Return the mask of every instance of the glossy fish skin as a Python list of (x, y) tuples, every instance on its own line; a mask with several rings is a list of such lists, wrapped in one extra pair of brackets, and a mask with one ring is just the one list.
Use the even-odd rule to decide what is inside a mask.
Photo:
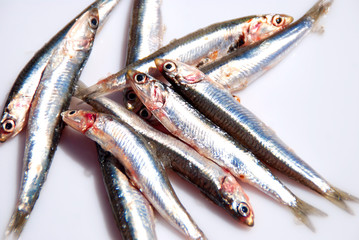
[[(132, 17), (131, 17), (126, 60), (126, 66), (143, 58), (146, 57), (159, 49), (162, 45), (162, 43), (164, 28), (162, 21), (161, 6), (163, 0), (135, 0), (133, 2)], [(136, 112), (140, 111), (142, 104), (131, 88), (125, 88), (123, 100), (127, 109)]]
[(159, 70), (174, 87), (176, 91), (204, 115), (228, 133), (236, 140), (255, 155), (259, 159), (266, 164), (278, 170), (289, 177), (301, 183), (322, 195), (347, 211), (351, 212), (349, 208), (345, 204), (344, 200), (359, 200), (354, 197), (332, 186), (312, 168), (299, 157), (295, 154), (293, 150), (284, 143), (270, 128), (236, 100), (232, 96), (227, 90), (220, 86), (198, 69), (177, 61), (157, 59), (156, 64)]
[[(280, 15), (283, 20), (281, 26), (275, 26), (271, 28), (273, 18), (278, 16), (278, 14), (270, 14), (259, 16), (251, 16), (232, 20), (211, 25), (172, 42), (150, 55), (142, 59), (127, 66), (119, 72), (108, 77), (91, 86), (85, 90), (76, 94), (79, 96), (93, 97), (121, 90), (129, 86), (126, 82), (126, 74), (128, 70), (133, 69), (151, 73), (152, 68), (156, 68), (152, 60), (159, 58), (175, 59), (188, 64), (198, 66), (206, 64), (226, 55), (230, 52), (235, 51), (238, 47), (251, 42), (254, 38), (252, 35), (260, 34), (264, 35), (261, 30), (268, 29), (272, 33), (281, 29), (292, 21), (292, 17), (284, 15)], [(251, 36), (246, 35), (249, 31), (252, 34)]]
[[(128, 185), (128, 181), (126, 175), (120, 178), (119, 174), (121, 174), (114, 164), (120, 165), (110, 153), (104, 154), (105, 151), (98, 145), (98, 153), (101, 160), (101, 168), (103, 172), (109, 198), (113, 211), (117, 225), (124, 239), (156, 239), (154, 224), (154, 218), (151, 206), (139, 191)], [(133, 3), (133, 10), (130, 25), (129, 40), (126, 65), (138, 60), (142, 56), (146, 56), (158, 49), (160, 47), (162, 38), (162, 25), (159, 7), (161, 1), (145, 0), (135, 0)], [(124, 102), (128, 107), (133, 108), (136, 106), (140, 107), (140, 101), (129, 101), (124, 97)], [(124, 90), (124, 96), (128, 96), (128, 90), (133, 91), (130, 89)], [(105, 172), (110, 173), (112, 177), (105, 177)], [(131, 203), (132, 199), (135, 199), (136, 206)], [(115, 187), (110, 183), (117, 181)], [(116, 199), (120, 199), (120, 203), (115, 203)], [(109, 195), (113, 192), (113, 196)], [(113, 190), (110, 190), (111, 186)]]
[(140, 136), (126, 124), (121, 124), (111, 115), (80, 110), (78, 111), (72, 110), (62, 113), (63, 120), (74, 129), (83, 133), (88, 137), (98, 143), (105, 150), (110, 152), (119, 160), (126, 170), (126, 173), (137, 187), (146, 197), (155, 209), (169, 222), (189, 238), (194, 239), (206, 239), (203, 233), (197, 226), (181, 204), (173, 190), (161, 163), (155, 160), (149, 147), (146, 143), (144, 139)]
[(130, 27), (128, 43), (127, 49), (126, 66), (141, 59), (149, 55), (160, 48), (162, 44), (163, 32), (163, 27), (160, 7), (162, 3), (162, 0), (135, 0), (133, 2), (132, 17), (130, 23)]
[(40, 193), (42, 186), (46, 179), (47, 174), (63, 128), (60, 113), (68, 107), (77, 80), (91, 51), (99, 20), (97, 8), (94, 8), (80, 16), (71, 28), (66, 36), (65, 41), (54, 50), (53, 58), (50, 58), (49, 62), (44, 71), (30, 109), (28, 126), (26, 136), (22, 182), (15, 210), (9, 224), (6, 234), (18, 238), (31, 212)]
[(157, 239), (154, 224), (155, 217), (151, 206), (145, 197), (133, 186), (125, 175), (123, 167), (119, 163), (117, 159), (111, 154), (102, 149), (98, 144), (97, 147), (98, 155), (104, 182), (111, 206), (116, 220), (117, 226), (120, 230), (123, 239), (133, 240), (140, 239), (144, 239), (153, 240)]
[(99, 13), (100, 27), (104, 22), (108, 15), (120, 0), (98, 0), (92, 4), (70, 22), (61, 30), (47, 43), (38, 51), (21, 71), (14, 83), (5, 103), (0, 123), (1, 123), (0, 130), (0, 142), (4, 142), (8, 139), (17, 135), (23, 129), (27, 122), (27, 118), (31, 102), (41, 78), (42, 73), (46, 66), (53, 52), (53, 50), (61, 44), (69, 30), (80, 16), (84, 13), (94, 8), (98, 8)]
[[(106, 153), (98, 144), (97, 149), (107, 191), (117, 225), (122, 235), (123, 239), (156, 239), (156, 235), (154, 225), (154, 218), (151, 206), (148, 202), (138, 190), (129, 185), (127, 177), (122, 175), (115, 165), (120, 166), (118, 162), (110, 153)], [(162, 26), (159, 9), (160, 1), (146, 0), (135, 0), (133, 3), (133, 10), (129, 38), (129, 42), (126, 65), (136, 60), (141, 56), (146, 56), (159, 48), (162, 38)], [(129, 101), (129, 106), (136, 104)], [(154, 50), (148, 50), (154, 47)]]
[(143, 73), (136, 71), (129, 71), (127, 77), (137, 94), (145, 105), (170, 132), (181, 139), (194, 148), (200, 153), (218, 164), (229, 171), (236, 177), (252, 185), (291, 209), (294, 215), (312, 230), (314, 229), (306, 215), (310, 213), (325, 215), (323, 213), (298, 198), (288, 189), (251, 153), (236, 142), (232, 137), (215, 125), (201, 114), (170, 88), (152, 77)]
[(254, 226), (254, 214), (248, 198), (241, 187), (231, 174), (224, 170), (216, 164), (200, 155), (193, 149), (179, 140), (169, 135), (163, 133), (155, 129), (149, 125), (134, 113), (127, 110), (122, 106), (111, 100), (105, 97), (90, 99), (86, 99), (86, 102), (93, 106), (97, 111), (107, 113), (115, 116), (121, 122), (131, 125), (132, 128), (149, 142), (151, 142), (156, 157), (164, 164), (166, 168), (170, 168), (187, 180), (198, 187), (202, 193), (218, 205), (223, 208), (236, 220), (250, 226)]
[(234, 92), (243, 89), (282, 60), (287, 54), (299, 44), (301, 40), (317, 27), (318, 21), (328, 10), (334, 0), (320, 0), (301, 18), (281, 31), (266, 39), (247, 47), (234, 52), (212, 63), (199, 68), (202, 71), (212, 79), (222, 85), (231, 92)]

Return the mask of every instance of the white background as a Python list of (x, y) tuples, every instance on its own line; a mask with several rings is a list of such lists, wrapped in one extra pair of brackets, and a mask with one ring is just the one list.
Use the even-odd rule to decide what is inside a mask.
[[(276, 131), (278, 135), (315, 169), (334, 185), (359, 197), (359, 185), (358, 181), (359, 165), (358, 147), (359, 143), (359, 43), (359, 31), (357, 14), (359, 9), (359, 2), (355, 0), (337, 0), (322, 23), (325, 27), (324, 34), (311, 34), (281, 63), (239, 94), (242, 103)], [(119, 239), (120, 235), (115, 225), (102, 181), (94, 145), (90, 140), (66, 128), (56, 154), (46, 182), (32, 214), (22, 234), (22, 239)], [(328, 213), (328, 217), (310, 217), (317, 230), (314, 234), (302, 225), (298, 225), (290, 211), (260, 192), (247, 185), (243, 185), (250, 198), (256, 215), (254, 228), (247, 228), (238, 224), (222, 210), (207, 200), (194, 188), (171, 173), (171, 179), (179, 198), (209, 239), (345, 239), (359, 239), (359, 218), (346, 213), (318, 195), (284, 178), (284, 182), (301, 198)], [(0, 51), (0, 75), (1, 83), (0, 94), (1, 108), (18, 73), (38, 49), (69, 21), (92, 2), (88, 0), (34, 0), (30, 1), (12, 0), (1, 0)], [(166, 25), (165, 43), (213, 23), (243, 16), (266, 13), (286, 13), (298, 19), (316, 0), (255, 0), (249, 1), (227, 0), (215, 1), (163, 0), (163, 20)], [(111, 73), (117, 72), (124, 64), (131, 0), (123, 0), (115, 10), (96, 41), (93, 52), (81, 78), (86, 84), (92, 84)], [(16, 138), (0, 145), (0, 234), (4, 232), (14, 207), (20, 182), (25, 135), (21, 134)], [(159, 239), (183, 239), (181, 235), (158, 216), (156, 226)], [(350, 203), (350, 207), (359, 215), (359, 205)]]

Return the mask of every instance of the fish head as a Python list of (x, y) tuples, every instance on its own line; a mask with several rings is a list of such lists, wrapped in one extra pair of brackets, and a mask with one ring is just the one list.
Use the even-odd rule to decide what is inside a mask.
[(26, 124), (27, 120), (28, 110), (30, 106), (32, 98), (30, 97), (20, 95), (13, 98), (6, 106), (3, 113), (0, 123), (0, 142), (4, 142), (10, 138), (15, 136), (22, 131)]
[(254, 213), (248, 197), (242, 188), (233, 176), (229, 175), (224, 178), (221, 183), (221, 193), (222, 197), (226, 200), (226, 206), (233, 217), (248, 226), (254, 226)]
[(98, 0), (91, 6), (97, 8), (99, 13), (99, 27), (98, 31), (101, 30), (101, 29), (108, 18), (109, 15), (112, 11), (117, 5), (120, 1), (121, 0)]
[(68, 125), (76, 130), (81, 132), (85, 134), (94, 124), (99, 114), (91, 111), (79, 110), (67, 110), (69, 111), (62, 112), (61, 115), (64, 122)]
[(159, 109), (163, 107), (166, 101), (167, 95), (167, 91), (166, 87), (163, 83), (149, 75), (135, 70), (128, 70), (126, 77), (130, 83), (133, 89), (144, 105), (151, 111)]
[(140, 111), (139, 110), (138, 114), (142, 119), (148, 120), (151, 120), (152, 118), (152, 114), (146, 107), (142, 107)]
[(244, 42), (243, 46), (248, 45), (266, 38), (283, 29), (293, 22), (293, 17), (283, 14), (269, 14), (258, 17), (252, 18), (248, 20), (246, 25), (244, 25), (242, 40)]
[(124, 95), (123, 99), (125, 107), (129, 110), (134, 112), (138, 112), (143, 105), (141, 101), (138, 98), (136, 94), (132, 88), (126, 88), (124, 91)]
[(157, 68), (166, 79), (168, 81), (172, 84), (175, 85), (186, 85), (198, 83), (206, 78), (206, 75), (201, 71), (195, 67), (181, 62), (180, 61), (163, 59), (155, 59), (155, 63)]
[(68, 37), (66, 37), (66, 44), (67, 54), (71, 54), (71, 52), (76, 51), (84, 51), (82, 52), (90, 51), (92, 47), (97, 30), (99, 26), (99, 13), (97, 8), (94, 8), (84, 14), (80, 17), (77, 20), (71, 28), (68, 33)]

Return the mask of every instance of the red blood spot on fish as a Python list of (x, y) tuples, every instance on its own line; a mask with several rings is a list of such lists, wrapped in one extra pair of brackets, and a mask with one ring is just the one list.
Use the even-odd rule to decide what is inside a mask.
[(110, 76), (97, 82), (97, 84), (102, 84), (108, 82), (108, 79), (112, 76)]
[(218, 56), (218, 50), (217, 50), (213, 52), (209, 55), (209, 56), (211, 60), (216, 60)]
[(241, 102), (239, 97), (234, 95), (233, 94), (234, 99), (240, 103)]
[(81, 132), (84, 134), (91, 128), (96, 120), (96, 118), (97, 114), (91, 113), (86, 113), (85, 116), (86, 121), (85, 122), (83, 127), (82, 128)]
[(95, 114), (89, 113), (88, 113), (85, 115), (88, 121), (94, 121), (96, 118)]

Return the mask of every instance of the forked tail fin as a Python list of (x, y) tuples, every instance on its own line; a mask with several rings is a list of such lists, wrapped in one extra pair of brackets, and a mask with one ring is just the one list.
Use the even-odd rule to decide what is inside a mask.
[(11, 218), (8, 226), (5, 233), (5, 239), (9, 240), (18, 239), (19, 239), (21, 233), (29, 217), (29, 213), (24, 211), (18, 210), (17, 207)]
[(298, 198), (295, 206), (290, 206), (291, 210), (293, 213), (297, 218), (299, 220), (304, 224), (311, 230), (315, 233), (315, 229), (308, 217), (308, 215), (327, 216), (327, 214), (318, 209), (303, 201)]
[(331, 186), (331, 188), (329, 191), (322, 193), (323, 196), (334, 204), (347, 212), (352, 215), (354, 215), (354, 213), (345, 202), (346, 201), (348, 201), (359, 202), (359, 198), (356, 197), (337, 188)]
[(319, 0), (311, 9), (306, 12), (306, 14), (302, 17), (309, 17), (315, 21), (316, 21), (328, 12), (334, 0)]

